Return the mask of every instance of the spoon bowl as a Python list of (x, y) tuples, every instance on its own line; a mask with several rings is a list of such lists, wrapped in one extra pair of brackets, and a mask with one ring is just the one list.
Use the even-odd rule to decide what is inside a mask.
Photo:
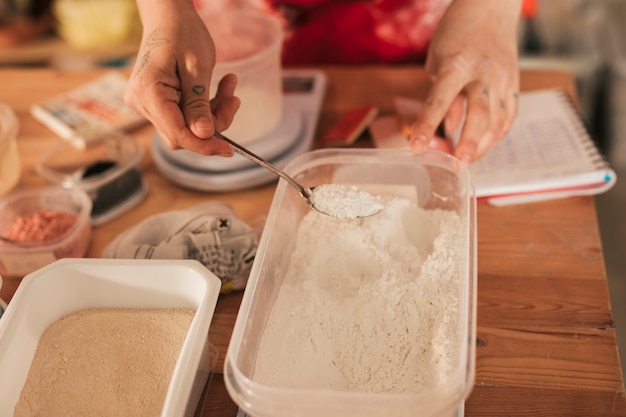
[(218, 132), (213, 135), (234, 147), (235, 152), (271, 171), (285, 180), (296, 189), (310, 207), (321, 213), (334, 217), (350, 219), (368, 217), (377, 214), (383, 209), (383, 205), (375, 197), (364, 191), (359, 191), (357, 187), (338, 184), (325, 184), (313, 187), (306, 187), (302, 185), (282, 170), (260, 157), (241, 145)]

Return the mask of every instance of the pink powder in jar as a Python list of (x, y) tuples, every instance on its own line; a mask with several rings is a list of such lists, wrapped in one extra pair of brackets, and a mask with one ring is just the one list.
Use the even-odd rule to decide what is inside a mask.
[(77, 216), (67, 212), (55, 210), (44, 209), (17, 217), (10, 226), (7, 233), (7, 237), (20, 242), (43, 242), (51, 240), (55, 240), (67, 233), (77, 220)]

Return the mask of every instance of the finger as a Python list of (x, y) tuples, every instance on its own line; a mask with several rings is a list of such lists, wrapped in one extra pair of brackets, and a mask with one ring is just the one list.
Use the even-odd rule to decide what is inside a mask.
[(444, 138), (437, 137), (433, 137), (428, 144), (428, 149), (443, 152), (448, 154), (452, 154), (453, 150), (453, 146), (451, 140)]
[[(185, 143), (184, 147), (191, 150), (204, 154), (216, 154), (222, 156), (232, 156), (234, 152), (233, 148), (228, 144), (223, 141), (213, 137), (215, 131), (222, 131), (229, 127), (232, 122), (234, 115), (239, 107), (240, 101), (234, 94), (237, 82), (237, 77), (233, 74), (227, 74), (219, 82), (215, 98), (210, 101), (210, 107), (208, 115), (211, 120), (211, 137), (200, 141), (195, 140)], [(193, 124), (197, 127), (199, 122), (202, 123), (202, 116)]]
[(211, 101), (211, 111), (214, 117), (215, 129), (220, 132), (228, 128), (232, 123), (235, 115), (240, 106), (240, 99), (234, 95), (237, 82), (237, 77), (233, 74), (227, 74), (220, 80), (215, 97)]
[(474, 160), (479, 159), (491, 150), (498, 142), (504, 138), (510, 129), (517, 113), (517, 101), (518, 93), (510, 92), (511, 88), (506, 88), (507, 92), (501, 95), (502, 98), (496, 99), (497, 105), (494, 105), (493, 99), (490, 112), (490, 125), (488, 129), (480, 140), (474, 156)]
[(433, 137), (437, 128), (446, 115), (451, 105), (458, 95), (463, 87), (464, 82), (463, 78), (451, 71), (445, 71), (436, 80), (430, 90), (415, 124), (413, 125), (410, 140), (410, 147), (415, 152), (420, 152), (428, 146), (428, 143)]
[(449, 110), (445, 119), (445, 132), (454, 132), (459, 126), (463, 118), (464, 111), (465, 107), (465, 97), (462, 95), (458, 95), (452, 104)]
[(186, 80), (181, 80), (181, 92), (182, 94), (181, 107), (187, 125), (193, 134), (200, 138), (209, 138), (213, 136), (214, 130), (214, 126), (213, 119), (211, 115), (210, 96), (209, 88), (210, 84), (210, 77), (208, 80), (194, 77), (189, 74)]
[(170, 144), (170, 149), (178, 149), (182, 148), (205, 155), (212, 155), (231, 156), (233, 153), (232, 148), (226, 144), (214, 138), (199, 138), (189, 130), (182, 115), (180, 108), (176, 105), (172, 104), (169, 108), (163, 107), (164, 111), (161, 113), (157, 113), (156, 119), (159, 121), (160, 133), (165, 140)]
[[(498, 91), (492, 95), (490, 102), (489, 117), (489, 123), (483, 134), (479, 139), (473, 156), (473, 160), (476, 160), (480, 158), (491, 149), (500, 138), (500, 136), (507, 118), (507, 103), (505, 99), (501, 98), (502, 96)], [(498, 98), (493, 98), (494, 95)]]
[(514, 91), (510, 91), (507, 95), (506, 120), (500, 132), (498, 140), (503, 138), (510, 130), (516, 118), (519, 107), (519, 94), (516, 90)]
[[(192, 65), (188, 63), (187, 76), (181, 82), (182, 97), (180, 106), (186, 122), (178, 137), (178, 145), (184, 148), (202, 154), (209, 155), (232, 156), (234, 151), (231, 146), (213, 136), (216, 129), (222, 130), (223, 126), (216, 126), (216, 121), (212, 112), (212, 104), (209, 98), (209, 89), (210, 78), (205, 85), (200, 77), (194, 76), (199, 71)], [(236, 82), (235, 76), (227, 78), (226, 82), (220, 82), (220, 88), (218, 88), (218, 96), (225, 96), (233, 100), (237, 100), (233, 95)]]
[(489, 94), (489, 90), (481, 84), (477, 82), (472, 84), (466, 89), (467, 93), (467, 104), (466, 117), (458, 144), (457, 145), (454, 154), (462, 161), (468, 164), (472, 162), (475, 158), (475, 154), (478, 148), (478, 144), (483, 136), (487, 131), (489, 127), (491, 104)]
[(144, 98), (140, 99), (144, 107), (144, 112), (163, 137), (167, 142), (170, 148), (177, 149), (181, 147), (180, 139), (183, 132), (186, 128), (185, 121), (179, 106), (179, 94), (175, 89), (161, 85), (157, 85), (156, 87), (150, 88), (144, 93)]
[(124, 100), (130, 108), (147, 118), (154, 126), (170, 148), (175, 149), (181, 148), (178, 142), (179, 133), (186, 125), (179, 105), (181, 97), (177, 77), (170, 77), (165, 74), (156, 75), (148, 68), (143, 68), (141, 76), (137, 75), (136, 71), (130, 79), (124, 95)]
[(184, 148), (197, 153), (205, 155), (215, 155), (229, 157), (233, 155), (234, 151), (232, 147), (226, 143), (214, 137), (206, 139), (199, 139), (188, 130), (187, 129), (188, 135), (184, 135), (181, 139), (181, 146)]
[(491, 131), (487, 131), (482, 137), (479, 141), (477, 145), (473, 156), (472, 161), (478, 160), (493, 148), (498, 141), (498, 140), (495, 136)]
[(507, 114), (505, 123), (499, 135), (501, 140), (510, 130), (517, 115), (519, 103), (520, 79), (519, 71), (514, 71), (510, 73), (512, 78), (507, 78), (506, 84), (502, 90), (505, 91), (504, 98), (507, 104), (506, 109)]
[(198, 138), (188, 129), (179, 104), (180, 100), (180, 93), (172, 87), (159, 85), (156, 87), (150, 88), (144, 92), (144, 97), (139, 101), (147, 104), (143, 107), (143, 111), (156, 128), (160, 135), (171, 149), (178, 149), (183, 148), (192, 151), (207, 155), (221, 155), (228, 156), (232, 155), (232, 148), (217, 139), (211, 140)]

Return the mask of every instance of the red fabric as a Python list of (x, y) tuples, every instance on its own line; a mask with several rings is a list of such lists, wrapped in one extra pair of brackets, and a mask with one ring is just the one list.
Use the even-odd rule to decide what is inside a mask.
[(528, 18), (532, 18), (537, 16), (538, 12), (538, 0), (524, 0), (522, 4), (522, 8), (521, 13), (523, 17)]
[(358, 0), (267, 0), (271, 7), (283, 16), (287, 26), (286, 37), (283, 52), (283, 65), (288, 66), (303, 66), (319, 64), (333, 64), (420, 63), (424, 61), (429, 42), (441, 16), (450, 2), (449, 0), (380, 0), (376, 1)]

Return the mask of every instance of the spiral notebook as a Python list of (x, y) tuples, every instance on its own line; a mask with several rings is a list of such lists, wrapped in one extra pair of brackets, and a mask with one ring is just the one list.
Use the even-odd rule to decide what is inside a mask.
[[(579, 112), (565, 91), (558, 89), (547, 89), (521, 93), (519, 100), (518, 115), (508, 134), (488, 153), (469, 167), (478, 198), (494, 205), (508, 205), (573, 196), (598, 194), (609, 190), (616, 182), (616, 175), (609, 165), (591, 136)], [(407, 147), (407, 128), (417, 117), (422, 104), (416, 100), (398, 97), (395, 101), (396, 116), (378, 118), (369, 126), (373, 141), (377, 147)], [(454, 142), (458, 141), (460, 133), (460, 129), (448, 135)]]
[(507, 205), (572, 196), (599, 194), (608, 190), (615, 184), (617, 178), (614, 171), (609, 165), (591, 136), (582, 117), (566, 92), (558, 89), (526, 92), (520, 95), (518, 115), (508, 135), (501, 141), (485, 156), (471, 165), (470, 170), (476, 190), (476, 198), (484, 198), (494, 205)]

